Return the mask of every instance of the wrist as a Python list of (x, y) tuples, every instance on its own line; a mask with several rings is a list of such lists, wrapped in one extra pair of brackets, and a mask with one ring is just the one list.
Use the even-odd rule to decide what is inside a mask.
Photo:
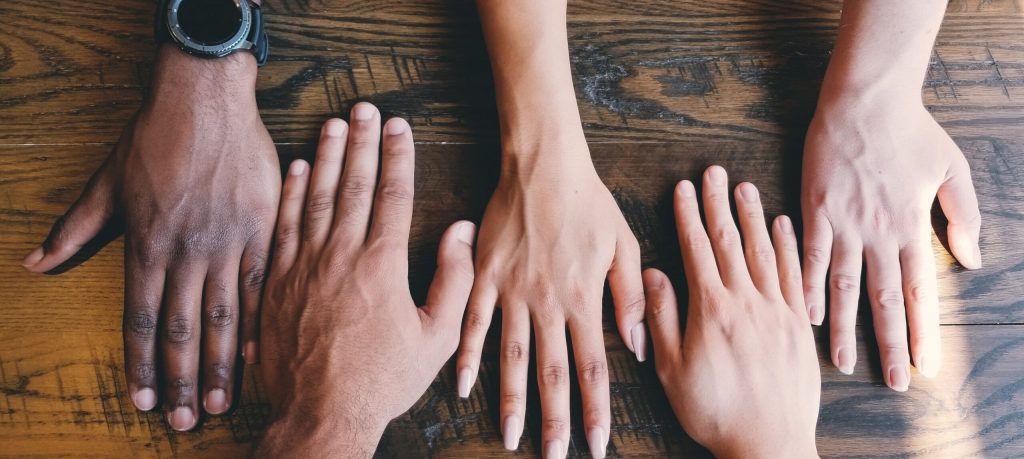
[(797, 459), (816, 459), (820, 457), (817, 452), (815, 443), (813, 438), (809, 441), (798, 442), (764, 443), (750, 445), (740, 442), (731, 443), (718, 448), (709, 448), (715, 457), (721, 459), (768, 459), (782, 457)]
[(224, 110), (234, 107), (255, 108), (255, 87), (257, 72), (256, 58), (250, 53), (238, 51), (222, 58), (208, 59), (189, 55), (172, 44), (166, 43), (159, 47), (155, 63), (151, 91), (151, 102), (155, 104), (165, 101), (179, 103), (184, 99), (199, 102), (225, 102)]
[(387, 421), (378, 419), (375, 411), (368, 409), (363, 410), (331, 409), (328, 403), (294, 401), (283, 408), (281, 412), (268, 428), (256, 451), (256, 457), (372, 457), (379, 441), (387, 425)]
[(582, 129), (577, 131), (565, 130), (549, 132), (531, 131), (518, 131), (516, 135), (502, 138), (501, 173), (502, 179), (520, 181), (550, 178), (559, 181), (571, 181), (572, 177), (584, 174), (596, 174)]

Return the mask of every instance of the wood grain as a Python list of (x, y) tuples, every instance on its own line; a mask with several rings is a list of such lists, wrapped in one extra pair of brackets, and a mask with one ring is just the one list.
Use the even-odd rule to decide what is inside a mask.
[[(185, 434), (170, 432), (160, 415), (136, 412), (125, 394), (120, 330), (123, 288), (120, 239), (61, 276), (33, 276), (20, 269), (20, 261), (75, 198), (143, 99), (151, 65), (151, 1), (4, 0), (0, 10), (0, 456), (242, 457), (265, 426), (268, 410), (259, 382), (248, 369), (241, 387), (241, 405), (225, 417), (205, 419), (199, 430)], [(574, 0), (570, 4), (571, 55), (578, 99), (596, 166), (640, 240), (646, 265), (663, 267), (677, 280), (681, 278), (669, 199), (676, 180), (696, 177), (709, 163), (726, 165), (734, 184), (744, 179), (760, 186), (768, 213), (798, 215), (799, 167), (803, 136), (827, 62), (840, 10), (840, 1), (642, 0)], [(870, 327), (858, 327), (861, 362), (852, 376), (841, 376), (827, 361), (827, 330), (818, 331), (824, 389), (817, 444), (824, 457), (1018, 457), (1024, 455), (1024, 138), (1024, 3), (1020, 0), (952, 0), (922, 90), (927, 106), (969, 157), (983, 215), (982, 246), (986, 268), (977, 272), (964, 272), (945, 251), (941, 212), (934, 215), (945, 361), (938, 380), (917, 378), (908, 394), (896, 394), (884, 387)], [(409, 117), (418, 140), (416, 207), (410, 248), (412, 293), (421, 301), (433, 272), (437, 240), (448, 223), (464, 217), (478, 222), (498, 174), (495, 109), (489, 67), (472, 1), (265, 0), (273, 48), (271, 62), (260, 73), (257, 98), (283, 161), (312, 154), (318, 124), (361, 100), (371, 100), (387, 114)], [(467, 402), (456, 399), (453, 369), (448, 365), (413, 409), (392, 423), (378, 449), (379, 457), (505, 457), (498, 431), (496, 333), (491, 333), (478, 385)], [(619, 341), (606, 303), (605, 333), (612, 381), (613, 428), (610, 457), (705, 457), (706, 453), (680, 432), (649, 364), (637, 364)], [(536, 392), (532, 393), (521, 455), (536, 456), (539, 416)], [(570, 456), (588, 455), (580, 425), (573, 429)], [(870, 324), (866, 306), (858, 323)]]

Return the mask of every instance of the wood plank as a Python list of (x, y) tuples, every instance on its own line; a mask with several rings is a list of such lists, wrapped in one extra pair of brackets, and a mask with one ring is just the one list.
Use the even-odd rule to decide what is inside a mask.
[[(722, 140), (763, 140), (801, 137), (809, 120), (836, 30), (840, 2), (642, 1), (576, 1), (570, 9), (571, 53), (582, 115), (590, 142), (681, 140), (694, 137)], [(369, 99), (414, 122), (421, 142), (476, 142), (494, 139), (497, 126), (487, 57), (472, 2), (429, 0), (397, 2), (289, 2), (267, 0), (273, 48), (270, 64), (259, 73), (258, 98), (266, 124), (277, 142), (302, 143), (315, 136), (321, 118), (347, 110), (355, 101)], [(112, 143), (141, 102), (149, 76), (152, 52), (150, 0), (135, 0), (112, 5), (104, 2), (61, 0), (44, 4), (28, 0), (7, 0), (0, 5), (0, 124), (0, 144)], [(1013, 40), (1024, 27), (1019, 2), (953, 1), (938, 40), (923, 93), (934, 114), (956, 135), (984, 135), (1019, 126), (1024, 117), (1024, 51)]]
[[(205, 419), (195, 433), (174, 433), (166, 427), (161, 414), (136, 412), (125, 392), (119, 331), (65, 332), (42, 331), (18, 332), (0, 329), (0, 456), (242, 457), (265, 427), (269, 410), (258, 380), (248, 368), (242, 386), (241, 405), (226, 416)], [(859, 355), (868, 357), (850, 377), (842, 375), (822, 360), (823, 393), (817, 443), (822, 457), (908, 457), (1019, 456), (1024, 454), (1024, 388), (1018, 365), (1024, 353), (1024, 325), (1002, 326), (943, 326), (946, 360), (939, 378), (930, 381), (917, 377), (908, 393), (894, 393), (883, 385), (877, 355), (863, 344), (871, 337), (859, 326)], [(508, 457), (501, 445), (497, 416), (497, 351), (490, 347), (485, 354), (482, 376), (468, 400), (457, 399), (453, 364), (449, 363), (412, 410), (391, 423), (378, 450), (378, 457)], [(621, 344), (609, 347), (613, 416), (609, 457), (708, 457), (704, 451), (685, 436), (676, 423), (650, 364), (639, 364)], [(537, 393), (531, 391), (524, 438), (519, 452), (534, 458), (538, 451), (539, 417)], [(574, 420), (570, 457), (588, 456), (579, 419)], [(575, 413), (579, 413), (579, 395), (574, 393)]]

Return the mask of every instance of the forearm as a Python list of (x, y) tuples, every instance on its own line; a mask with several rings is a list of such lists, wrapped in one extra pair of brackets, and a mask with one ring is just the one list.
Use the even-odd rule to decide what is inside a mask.
[(821, 92), (820, 104), (831, 104), (843, 100), (881, 100), (920, 103), (921, 90), (932, 48), (946, 8), (946, 0), (845, 0), (837, 40)]
[[(535, 148), (538, 144), (548, 145), (583, 141), (583, 133), (573, 85), (568, 48), (565, 0), (477, 0), (493, 71), (504, 151), (506, 155), (529, 155), (542, 149)], [(545, 149), (544, 155), (578, 154), (568, 152), (572, 149)]]

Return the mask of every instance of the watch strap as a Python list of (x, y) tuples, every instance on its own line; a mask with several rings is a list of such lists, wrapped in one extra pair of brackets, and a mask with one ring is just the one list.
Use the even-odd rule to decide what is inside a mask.
[[(250, 31), (247, 39), (248, 49), (255, 56), (258, 67), (265, 65), (269, 55), (269, 40), (264, 27), (264, 19), (260, 5), (247, 0), (252, 15)], [(154, 39), (157, 44), (172, 43), (178, 45), (168, 29), (167, 20), (168, 9), (170, 0), (158, 0), (154, 23)]]

